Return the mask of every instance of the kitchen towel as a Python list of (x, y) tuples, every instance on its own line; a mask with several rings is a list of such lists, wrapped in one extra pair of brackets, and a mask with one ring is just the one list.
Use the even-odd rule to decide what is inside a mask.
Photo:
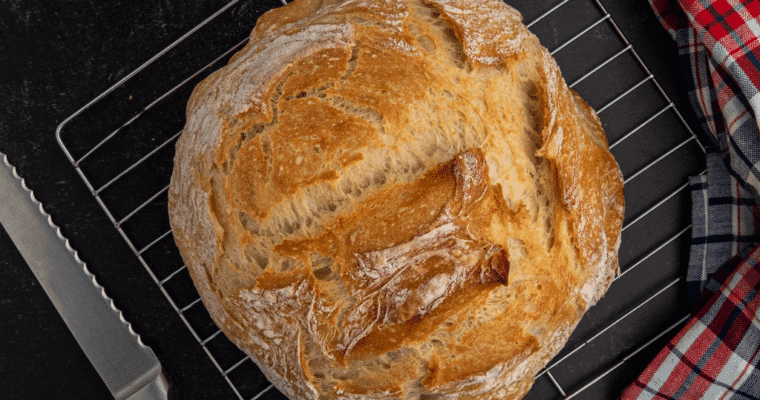
[(691, 319), (657, 356), (646, 369), (622, 394), (622, 399), (760, 399), (760, 295), (760, 213), (757, 206), (760, 198), (760, 134), (757, 113), (760, 108), (760, 2), (752, 0), (649, 0), (659, 20), (676, 41), (690, 101), (698, 119), (712, 143), (707, 149), (707, 174), (690, 179), (693, 203), (692, 243), (687, 275), (686, 300), (694, 309)]

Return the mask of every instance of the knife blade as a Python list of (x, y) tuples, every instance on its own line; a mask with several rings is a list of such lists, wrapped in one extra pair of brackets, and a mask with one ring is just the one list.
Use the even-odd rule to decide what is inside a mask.
[(4, 154), (0, 153), (3, 159), (0, 169), (0, 221), (88, 358), (116, 400), (128, 399), (132, 400), (167, 399), (169, 386), (159, 361), (152, 350), (144, 344), (93, 276), (47, 213)]

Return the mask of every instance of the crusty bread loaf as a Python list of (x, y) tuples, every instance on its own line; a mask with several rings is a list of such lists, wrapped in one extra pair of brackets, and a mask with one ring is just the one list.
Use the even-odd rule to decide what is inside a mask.
[(266, 14), (258, 21), (248, 45), (225, 66), (198, 85), (188, 103), (186, 127), (178, 143), (169, 197), (170, 218), (177, 245), (206, 307), (223, 332), (258, 364), (274, 385), (292, 399), (520, 399), (531, 387), (535, 375), (561, 348), (586, 310), (604, 294), (616, 273), (623, 211), (622, 177), (595, 112), (565, 84), (553, 59), (521, 22), (521, 15), (498, 0), (298, 0)]

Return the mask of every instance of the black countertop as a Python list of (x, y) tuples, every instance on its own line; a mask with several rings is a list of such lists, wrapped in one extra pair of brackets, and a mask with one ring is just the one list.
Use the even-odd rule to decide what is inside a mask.
[[(167, 371), (175, 399), (227, 399), (235, 396), (185, 326), (97, 204), (59, 147), (54, 134), (56, 125), (225, 4), (224, 0), (171, 1), (119, 0), (104, 2), (67, 1), (53, 2), (11, 0), (0, 3), (0, 152), (5, 153), (79, 254), (95, 274), (146, 344), (153, 348)], [(0, 390), (3, 398), (22, 399), (68, 398), (87, 399), (110, 398), (109, 394), (6, 233), (0, 228)], [(691, 121), (688, 102), (681, 91), (680, 72), (675, 45), (660, 26), (645, 1), (620, 2), (608, 0), (603, 3), (681, 112)], [(236, 10), (231, 24), (219, 37), (233, 44), (244, 38), (262, 11), (278, 5), (279, 1), (251, 1)], [(647, 360), (638, 359), (626, 368), (630, 379), (645, 367)], [(509, 2), (522, 11), (527, 21), (539, 14), (529, 12), (528, 1)]]

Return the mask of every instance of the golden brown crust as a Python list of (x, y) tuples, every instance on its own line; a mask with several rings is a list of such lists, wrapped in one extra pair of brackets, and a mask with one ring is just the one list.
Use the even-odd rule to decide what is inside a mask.
[(497, 0), (298, 0), (262, 16), (252, 34), (250, 43), (225, 66), (198, 85), (188, 104), (186, 129), (178, 143), (169, 201), (170, 219), (177, 244), (206, 307), (225, 334), (244, 350), (282, 392), (294, 399), (417, 399), (424, 395), (463, 399), (521, 398), (532, 385), (534, 375), (560, 350), (584, 312), (604, 294), (615, 274), (623, 213), (622, 178), (594, 111), (565, 84), (553, 59), (521, 22), (520, 14)]

